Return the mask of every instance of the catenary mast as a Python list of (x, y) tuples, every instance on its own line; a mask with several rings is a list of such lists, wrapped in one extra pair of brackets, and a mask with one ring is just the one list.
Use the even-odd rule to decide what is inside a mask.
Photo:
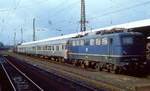
[(80, 30), (81, 32), (86, 31), (86, 21), (87, 23), (86, 19), (85, 8), (85, 0), (81, 0), (81, 18), (80, 22), (81, 26), (80, 24)]
[(35, 18), (33, 18), (33, 41), (37, 40), (35, 38)]

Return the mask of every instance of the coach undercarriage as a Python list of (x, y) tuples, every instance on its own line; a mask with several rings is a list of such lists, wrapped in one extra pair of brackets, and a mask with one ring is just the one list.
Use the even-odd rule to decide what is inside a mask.
[[(126, 74), (135, 73), (135, 74), (139, 72), (142, 72), (144, 68), (144, 65), (138, 65), (143, 63), (136, 63), (132, 62), (132, 63), (127, 62), (126, 64), (121, 66), (122, 65), (116, 65), (111, 63), (107, 63), (102, 61), (93, 61), (89, 60), (73, 59), (65, 59), (62, 57), (50, 56), (36, 55), (37, 56), (41, 58), (48, 59), (52, 61), (60, 62), (61, 63), (65, 63), (72, 64), (74, 66), (80, 67), (85, 69), (87, 68), (91, 68), (96, 70), (97, 71), (105, 71), (117, 74)], [(32, 54), (31, 56), (33, 56)]]

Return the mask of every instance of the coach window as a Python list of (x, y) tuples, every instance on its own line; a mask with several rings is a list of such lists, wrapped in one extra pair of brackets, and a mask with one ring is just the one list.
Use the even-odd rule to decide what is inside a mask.
[(45, 46), (41, 47), (44, 49), (42, 50), (45, 50)]
[(45, 51), (47, 47), (46, 46), (42, 47), (44, 48)]
[(42, 48), (43, 47), (39, 46), (39, 50), (42, 50)]
[(108, 44), (108, 38), (102, 38), (102, 44), (104, 45)]
[(95, 45), (95, 40), (94, 39), (90, 39), (90, 45)]
[(56, 46), (56, 51), (59, 51), (59, 46)]
[(49, 46), (49, 50), (51, 50), (51, 46)]
[(50, 47), (50, 50), (52, 50), (52, 46), (48, 46)]
[(32, 47), (32, 51), (33, 50), (36, 48)]
[(65, 46), (67, 45), (62, 45), (62, 50), (65, 50)]
[(64, 51), (67, 47), (67, 45), (64, 45)]
[(50, 50), (49, 46), (47, 46), (47, 50)]
[(45, 46), (42, 46), (42, 50), (45, 50)]
[(101, 44), (102, 40), (100, 39), (96, 39), (96, 45), (101, 45), (102, 43)]
[(50, 47), (49, 45), (51, 51), (52, 50), (53, 50), (51, 45)]
[(51, 47), (51, 51), (55, 50), (54, 49), (52, 45)]
[(49, 47), (45, 46), (45, 50), (49, 49), (47, 48)]
[(41, 50), (40, 45), (39, 47), (38, 45), (37, 50)]
[(59, 50), (62, 50), (62, 45), (59, 45)]
[(46, 50), (48, 50), (48, 46), (46, 46)]
[(62, 45), (62, 50), (64, 50), (64, 45)]

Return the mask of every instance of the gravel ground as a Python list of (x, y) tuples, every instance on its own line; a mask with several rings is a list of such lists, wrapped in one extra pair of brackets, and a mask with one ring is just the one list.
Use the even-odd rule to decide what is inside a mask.
[[(150, 91), (150, 79), (148, 78), (142, 78), (129, 76), (123, 75), (113, 74), (105, 72), (98, 72), (90, 71), (75, 67), (69, 66), (70, 65), (65, 66), (58, 63), (49, 62), (49, 60), (47, 60), (39, 59), (27, 56), (21, 55), (16, 54), (8, 52), (3, 52), (1, 51), (0, 53), (5, 54), (7, 54), (15, 56), (21, 59), (29, 62), (37, 66), (44, 67), (42, 68), (57, 70), (55, 71), (61, 72), (66, 75), (78, 79), (82, 80), (86, 82), (91, 83), (93, 84), (101, 87), (108, 88), (114, 91), (122, 89), (125, 89), (127, 91), (131, 90), (142, 91)], [(143, 90), (144, 89), (146, 90)]]

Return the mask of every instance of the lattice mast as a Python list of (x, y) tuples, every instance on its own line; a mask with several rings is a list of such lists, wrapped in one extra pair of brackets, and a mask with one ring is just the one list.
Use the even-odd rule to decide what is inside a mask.
[(81, 0), (81, 18), (80, 22), (81, 26), (80, 24), (80, 30), (81, 32), (86, 31), (86, 21), (87, 23), (86, 19), (85, 8), (85, 0)]

